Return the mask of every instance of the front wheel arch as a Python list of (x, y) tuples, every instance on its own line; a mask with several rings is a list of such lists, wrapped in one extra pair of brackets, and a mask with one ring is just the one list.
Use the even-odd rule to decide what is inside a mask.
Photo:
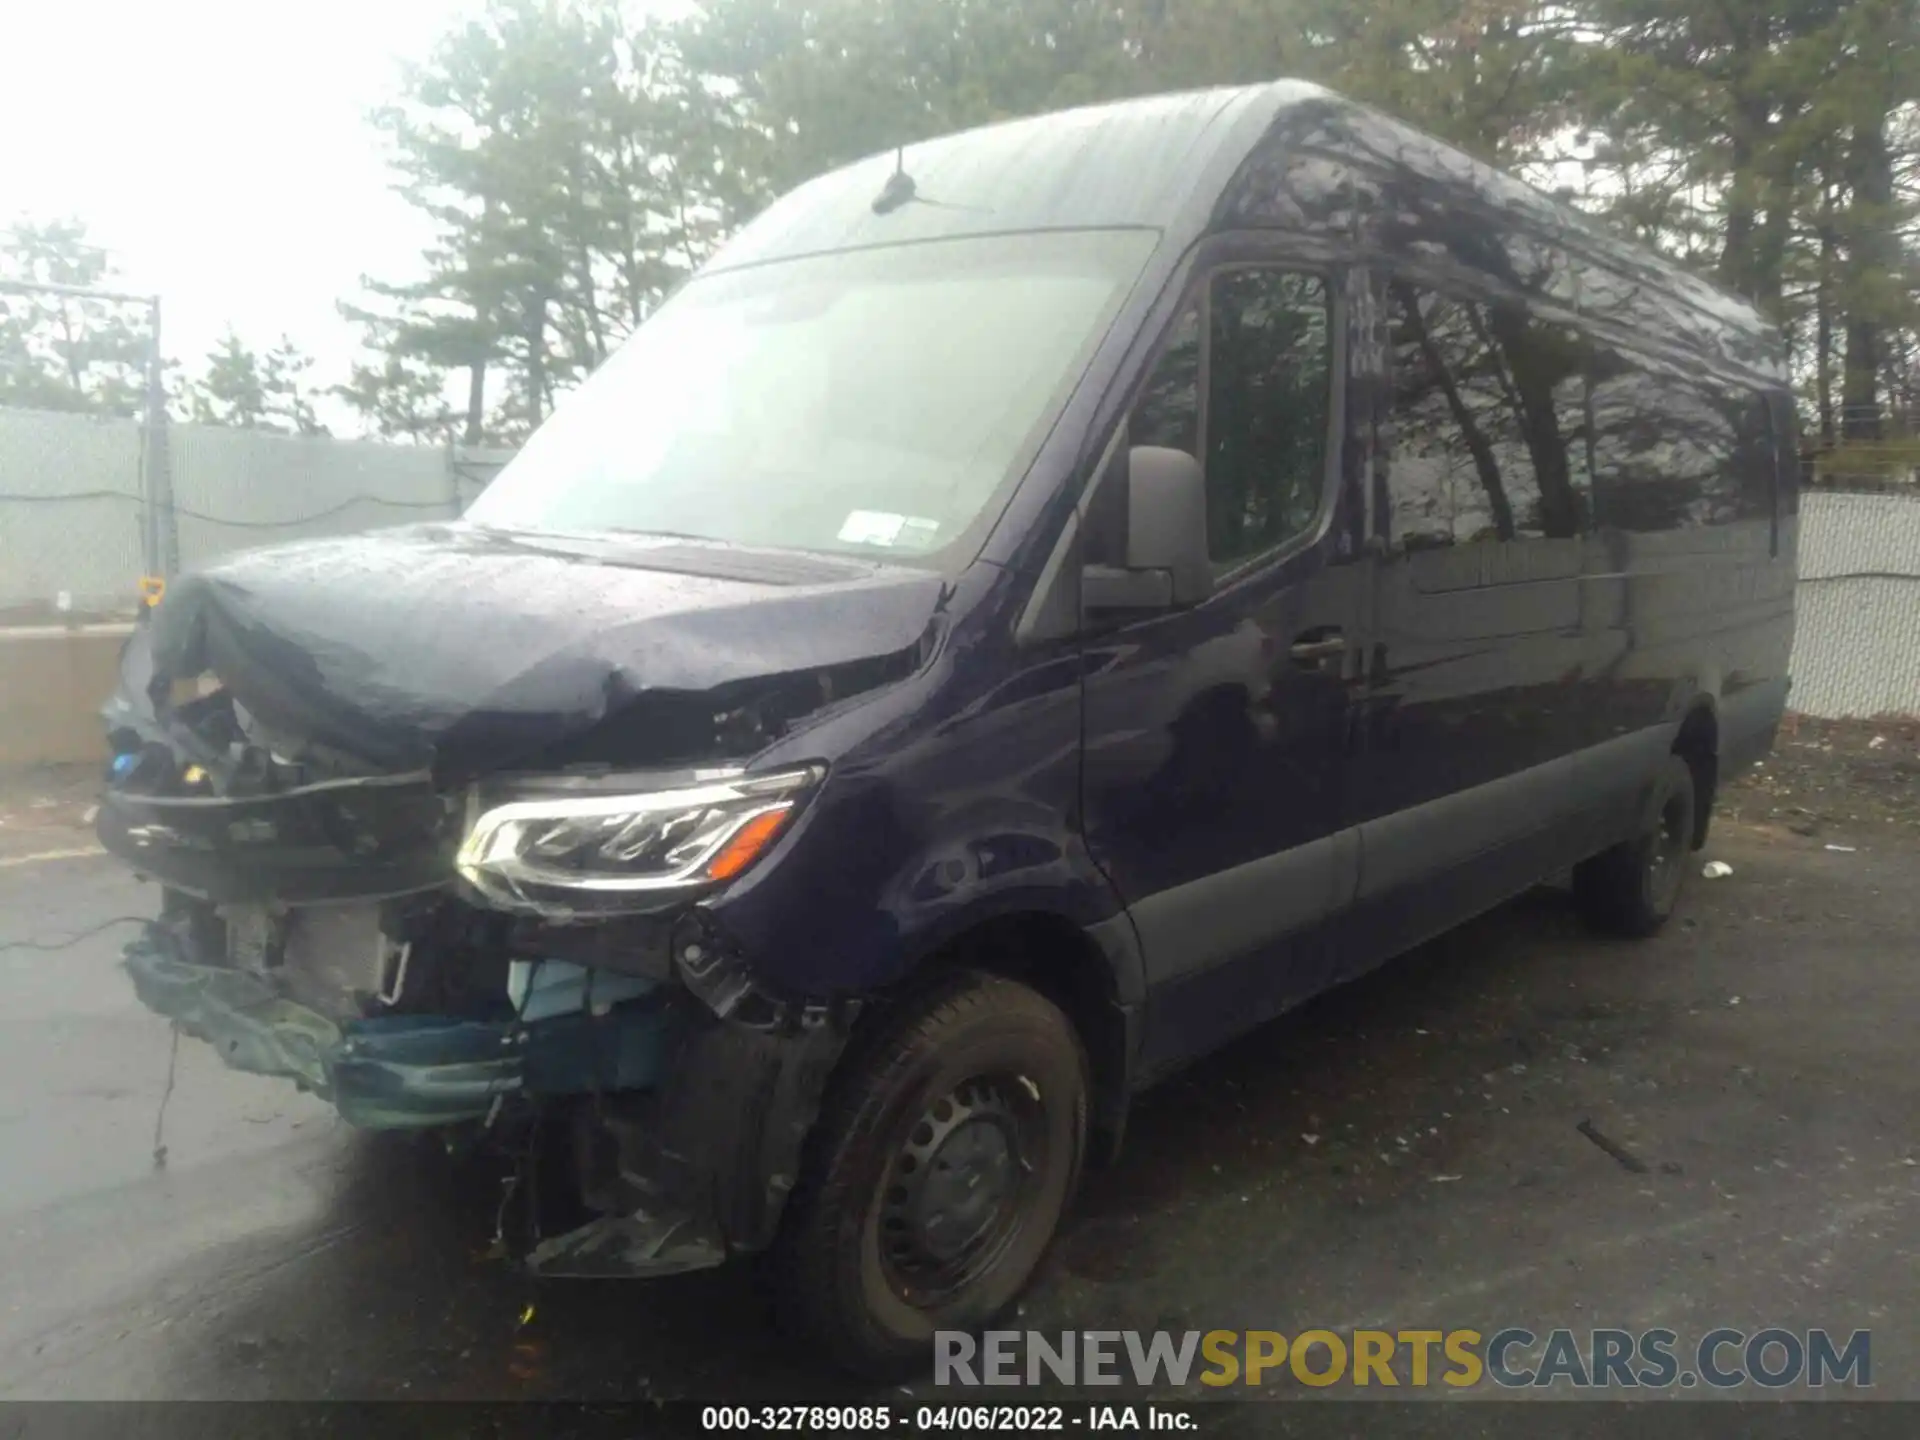
[[(1027, 985), (1058, 1006), (1075, 1028), (1088, 1058), (1091, 1086), (1093, 1139), (1090, 1159), (1096, 1167), (1113, 1163), (1122, 1143), (1133, 1087), (1142, 1006), (1128, 1000), (1118, 961), (1107, 944), (1057, 910), (1022, 909), (980, 918), (930, 950), (900, 983), (866, 1003), (856, 1030), (856, 1046), (861, 1033), (881, 1024), (888, 1013), (957, 970), (976, 970)], [(1132, 940), (1131, 924), (1123, 912), (1111, 925), (1124, 928), (1122, 939)]]
[(1672, 753), (1684, 759), (1693, 775), (1695, 808), (1692, 848), (1698, 850), (1705, 845), (1717, 795), (1720, 743), (1718, 718), (1711, 702), (1703, 697), (1688, 712), (1683, 720), (1672, 747)]
[[(785, 1323), (849, 1371), (882, 1378), (920, 1366), (939, 1329), (979, 1329), (1010, 1303), (1029, 1280), (1077, 1187), (1087, 1135), (1087, 1062), (1073, 1025), (1057, 1006), (1029, 987), (980, 970), (954, 968), (934, 976), (885, 1010), (862, 1017), (872, 1024), (842, 1059), (815, 1127), (770, 1265)], [(904, 1280), (889, 1264), (889, 1226), (905, 1229), (908, 1253), (923, 1257), (934, 1232), (902, 1216), (923, 1198), (906, 1192), (939, 1167), (936, 1154), (915, 1162), (911, 1148), (935, 1142), (933, 1120), (951, 1116), (951, 1098), (992, 1086), (1006, 1103), (988, 1126), (1010, 1136), (1016, 1164), (999, 1166), (983, 1212), (958, 1224), (982, 1223), (976, 1248), (961, 1251), (954, 1274)], [(967, 1202), (977, 1176), (967, 1176), (958, 1193)], [(951, 1193), (932, 1206), (948, 1221)], [(1015, 1109), (1026, 1114), (1016, 1126), (1006, 1116)]]

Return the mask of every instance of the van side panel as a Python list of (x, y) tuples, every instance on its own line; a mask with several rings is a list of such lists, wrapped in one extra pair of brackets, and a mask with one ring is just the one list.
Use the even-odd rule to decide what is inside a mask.
[[(1358, 910), (1374, 928), (1348, 951), (1355, 966), (1423, 938), (1531, 883), (1546, 855), (1568, 853), (1589, 842), (1597, 814), (1621, 808), (1613, 784), (1622, 756), (1598, 768), (1576, 763), (1593, 739), (1579, 701), (1582, 501), (1566, 438), (1575, 427), (1563, 376), (1574, 347), (1565, 326), (1536, 318), (1520, 290), (1539, 270), (1515, 270), (1513, 286), (1491, 286), (1478, 269), (1428, 262), (1423, 266), (1384, 266), (1380, 314), (1387, 375), (1377, 426), (1372, 580), (1374, 597), (1364, 752), (1357, 765), (1354, 818), (1363, 828)], [(1466, 250), (1473, 238), (1456, 231), (1451, 242)]]
[(1591, 705), (1610, 731), (1679, 723), (1696, 707), (1712, 710), (1721, 737), (1731, 728), (1744, 737), (1766, 726), (1765, 709), (1781, 703), (1791, 636), (1794, 565), (1792, 537), (1781, 530), (1781, 460), (1791, 461), (1790, 439), (1777, 433), (1778, 396), (1755, 378), (1725, 367), (1680, 364), (1651, 350), (1600, 340), (1588, 358), (1586, 388), (1593, 500), (1584, 571)]
[[(795, 863), (765, 866), (729, 892), (715, 914), (794, 994), (853, 993), (888, 985), (957, 931), (1010, 909), (1044, 910), (1106, 937), (1125, 929), (1115, 981), (1122, 1003), (1152, 988), (1145, 1068), (1177, 1063), (1301, 994), (1423, 939), (1626, 834), (1641, 790), (1694, 706), (1713, 710), (1730, 760), (1759, 752), (1779, 718), (1790, 638), (1794, 518), (1778, 472), (1760, 483), (1748, 403), (1768, 391), (1766, 329), (1750, 312), (1568, 218), (1540, 195), (1334, 96), (1291, 103), (1224, 181), (1205, 229), (1284, 235), (1308, 265), (1355, 277), (1338, 523), (1272, 575), (1247, 576), (1207, 607), (1066, 642), (1005, 646), (1134, 373), (1146, 311), (1161, 315), (1186, 235), (1170, 236), (987, 548), (945, 609), (951, 624), (927, 670), (897, 691), (799, 730), (761, 758), (768, 766), (822, 752), (841, 756), (818, 806), (785, 842)], [(1339, 681), (1343, 723), (1238, 705), (1281, 739), (1326, 730), (1319, 781), (1287, 791), (1288, 766), (1230, 766), (1219, 728), (1149, 724), (1162, 711), (1190, 721), (1221, 718), (1190, 703), (1203, 691), (1302, 696)], [(1325, 674), (1287, 669), (1287, 647), (1317, 627), (1334, 580), (1348, 663)], [(1640, 366), (1668, 381), (1689, 366), (1708, 380), (1698, 404), (1655, 421)], [(1248, 683), (1165, 687), (1159, 672), (1206, 671), (1215, 656)], [(1415, 419), (1427, 426), (1423, 494), (1403, 484)], [(1113, 704), (1129, 679), (1147, 679), (1153, 709)], [(1134, 766), (1152, 731), (1177, 763)], [(1481, 442), (1440, 437), (1465, 414), (1478, 418)], [(1399, 382), (1417, 354), (1426, 368), (1411, 400)], [(1323, 914), (1338, 941), (1329, 957), (1310, 917)], [(1778, 425), (1759, 442), (1780, 465)], [(1207, 813), (1209, 793), (1240, 806)], [(1346, 878), (1322, 897), (1322, 872)]]
[(1221, 200), (1218, 224), (1334, 228), (1374, 278), (1374, 346), (1386, 379), (1377, 387), (1370, 523), (1372, 594), (1362, 737), (1346, 801), (1361, 842), (1358, 894), (1342, 932), (1336, 979), (1418, 942), (1630, 834), (1647, 787), (1691, 713), (1704, 711), (1726, 775), (1766, 749), (1785, 703), (1794, 578), (1790, 435), (1776, 337), (1758, 314), (1656, 257), (1624, 243), (1522, 184), (1365, 108), (1329, 96), (1288, 107)]
[[(1212, 521), (1242, 519), (1280, 491), (1237, 500), (1233, 479), (1263, 485), (1292, 476), (1305, 505), (1264, 537), (1250, 542), (1228, 525), (1209, 536), (1218, 573), (1213, 594), (1190, 608), (1135, 617), (1101, 617), (1086, 633), (1083, 819), (1088, 849), (1126, 901), (1139, 934), (1152, 999), (1140, 1060), (1142, 1075), (1160, 1074), (1324, 987), (1328, 962), (1324, 926), (1351, 896), (1356, 840), (1340, 823), (1350, 739), (1354, 656), (1338, 643), (1364, 631), (1364, 598), (1352, 524), (1344, 389), (1349, 319), (1342, 274), (1291, 248), (1204, 254), (1184, 312), (1207, 320), (1175, 327), (1139, 386), (1128, 441), (1197, 448), (1205, 458)], [(1274, 339), (1287, 331), (1265, 300), (1295, 288), (1315, 294), (1316, 340), (1296, 354), (1264, 351), (1253, 335)], [(1310, 412), (1309, 394), (1321, 395), (1324, 411), (1306, 452), (1274, 443), (1289, 417)], [(1262, 410), (1256, 399), (1277, 390), (1290, 402)], [(1329, 637), (1334, 648), (1312, 657), (1299, 647)], [(1264, 302), (1242, 309), (1233, 297), (1256, 290)]]

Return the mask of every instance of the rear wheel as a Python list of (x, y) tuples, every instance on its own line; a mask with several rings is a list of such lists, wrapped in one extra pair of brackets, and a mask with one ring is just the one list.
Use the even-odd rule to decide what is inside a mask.
[(1666, 922), (1676, 907), (1690, 869), (1696, 800), (1692, 769), (1680, 755), (1669, 755), (1659, 773), (1636, 835), (1578, 865), (1573, 872), (1574, 895), (1590, 925), (1608, 933), (1637, 938), (1653, 934)]
[(1085, 1147), (1088, 1085), (1085, 1059), (1074, 1027), (1054, 1004), (1026, 986), (984, 973), (959, 972), (895, 1016), (874, 1043), (850, 1056), (816, 1128), (775, 1256), (785, 1319), (845, 1367), (880, 1375), (924, 1363), (936, 1330), (977, 1330), (1010, 1302), (1029, 1279), (1072, 1193)]

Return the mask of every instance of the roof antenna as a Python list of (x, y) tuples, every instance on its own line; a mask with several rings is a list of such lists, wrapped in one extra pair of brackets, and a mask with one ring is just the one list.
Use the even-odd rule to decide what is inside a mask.
[(904, 144), (896, 152), (896, 168), (870, 206), (876, 215), (886, 215), (913, 203), (944, 209), (990, 212), (984, 207), (945, 202), (919, 194), (914, 178), (906, 172), (904, 165)]
[(917, 199), (917, 187), (913, 177), (906, 172), (904, 166), (904, 144), (897, 151), (895, 172), (889, 176), (880, 193), (871, 203), (874, 214), (885, 215), (901, 208)]

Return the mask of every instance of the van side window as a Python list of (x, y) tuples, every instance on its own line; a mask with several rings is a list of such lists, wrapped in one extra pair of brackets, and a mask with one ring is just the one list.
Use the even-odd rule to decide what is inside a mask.
[(1394, 385), (1389, 468), (1390, 542), (1399, 551), (1476, 542), (1572, 537), (1583, 531), (1590, 504), (1590, 438), (1585, 401), (1589, 343), (1571, 329), (1531, 319), (1521, 307), (1441, 296), (1399, 281), (1391, 286), (1389, 302)]
[(1774, 419), (1774, 445), (1776, 464), (1777, 515), (1792, 516), (1797, 514), (1799, 505), (1800, 463), (1798, 422), (1791, 397), (1783, 393), (1776, 393), (1768, 404)]
[(1605, 347), (1596, 357), (1592, 402), (1595, 432), (1595, 521), (1601, 528), (1640, 533), (1728, 523), (1743, 514), (1743, 471), (1764, 483), (1758, 435), (1743, 458), (1735, 427), (1743, 399), (1673, 367), (1645, 360), (1613, 347)]
[(1226, 567), (1268, 551), (1307, 528), (1316, 514), (1324, 484), (1332, 373), (1328, 288), (1319, 277), (1280, 270), (1234, 268), (1214, 276), (1209, 293), (1209, 339), (1204, 463), (1208, 496), (1209, 552), (1215, 563)]
[(1767, 395), (1757, 390), (1736, 389), (1729, 392), (1728, 404), (1734, 411), (1734, 468), (1732, 504), (1737, 519), (1771, 519), (1774, 513), (1777, 482), (1777, 459), (1775, 451), (1774, 419)]
[(1199, 458), (1199, 419), (1200, 325), (1198, 307), (1190, 305), (1174, 322), (1160, 356), (1135, 407), (1130, 423), (1129, 443), (1134, 446), (1152, 446), (1176, 449)]

